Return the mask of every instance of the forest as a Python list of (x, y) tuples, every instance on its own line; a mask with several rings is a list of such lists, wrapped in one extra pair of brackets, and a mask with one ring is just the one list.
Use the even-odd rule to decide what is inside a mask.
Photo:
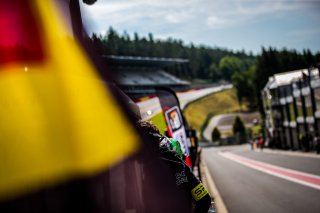
[(320, 61), (320, 51), (313, 53), (307, 48), (300, 52), (293, 49), (278, 49), (271, 47), (261, 47), (261, 54), (255, 55), (251, 52), (247, 52), (244, 50), (238, 51), (234, 51), (223, 48), (206, 46), (204, 45), (186, 44), (180, 39), (169, 38), (165, 39), (155, 39), (151, 32), (146, 37), (140, 36), (135, 32), (132, 37), (126, 32), (120, 34), (111, 27), (104, 35), (92, 33), (91, 39), (99, 54), (104, 55), (138, 56), (147, 57), (178, 58), (188, 59), (189, 63), (183, 68), (180, 67), (168, 68), (167, 71), (175, 75), (192, 83), (205, 83), (232, 82), (237, 90), (239, 102), (245, 101), (249, 102), (252, 108), (257, 108), (260, 102), (260, 92), (268, 80), (268, 77), (274, 74), (294, 70), (316, 66)]

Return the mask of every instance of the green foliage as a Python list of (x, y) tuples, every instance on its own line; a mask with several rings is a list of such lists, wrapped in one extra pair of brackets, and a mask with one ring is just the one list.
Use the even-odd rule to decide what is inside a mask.
[(193, 102), (188, 105), (184, 108), (183, 112), (188, 123), (193, 128), (197, 131), (201, 133), (200, 138), (203, 141), (203, 131), (207, 126), (211, 118), (215, 115), (230, 113), (239, 111), (239, 106), (237, 100), (236, 93), (235, 89), (230, 89), (215, 93), (214, 93)]
[(222, 73), (221, 73), (219, 68), (218, 68), (217, 64), (213, 63), (212, 63), (209, 68), (209, 78), (213, 80), (211, 81), (217, 81), (221, 79), (222, 79)]
[[(182, 70), (176, 67), (168, 68), (166, 71), (170, 72), (178, 77), (191, 80), (197, 78), (209, 80), (212, 82), (216, 82), (223, 79), (226, 80), (230, 80), (231, 76), (234, 71), (230, 70), (235, 63), (235, 67), (242, 66), (246, 67), (248, 63), (250, 64), (255, 63), (256, 57), (251, 54), (247, 54), (243, 51), (236, 52), (216, 47), (213, 48), (201, 45), (197, 46), (192, 43), (188, 45), (184, 44), (182, 40), (170, 38), (163, 40), (155, 39), (153, 35), (150, 33), (145, 37), (138, 35), (138, 33), (133, 33), (132, 39), (125, 30), (122, 35), (116, 32), (111, 26), (104, 35), (93, 34), (91, 39), (94, 45), (100, 54), (109, 55), (135, 56), (150, 57), (179, 58), (189, 59), (189, 63)], [(226, 57), (220, 64), (222, 58)], [(220, 65), (223, 70), (222, 72), (220, 69)]]
[(207, 140), (205, 139), (203, 133), (209, 122), (214, 115), (212, 112), (210, 112), (206, 115), (205, 120), (202, 124), (200, 128), (200, 139), (203, 141)]
[(263, 110), (260, 92), (267, 82), (269, 77), (277, 73), (306, 68), (320, 61), (320, 52), (313, 54), (307, 49), (300, 53), (295, 50), (289, 50), (285, 49), (279, 50), (271, 47), (267, 48), (262, 47), (261, 55), (255, 56), (251, 53), (247, 54), (244, 50), (235, 52), (223, 48), (203, 46), (204, 45), (197, 46), (193, 44), (184, 44), (182, 40), (170, 38), (163, 40), (156, 39), (150, 32), (146, 37), (134, 33), (132, 37), (125, 31), (121, 35), (111, 27), (104, 35), (93, 34), (91, 39), (99, 54), (110, 55), (136, 56), (149, 57), (182, 58), (189, 59), (189, 64), (182, 68), (176, 67), (167, 68), (167, 71), (181, 78), (189, 80), (198, 79), (206, 80), (206, 82), (218, 82), (222, 80), (228, 81), (232, 81), (237, 90), (238, 99), (240, 103), (245, 99), (252, 106), (258, 105), (261, 113), (263, 114)]
[(278, 73), (300, 69), (307, 68), (311, 66), (316, 64), (320, 59), (320, 51), (314, 55), (309, 50), (305, 50), (301, 53), (299, 53), (295, 50), (290, 50), (284, 49), (280, 50), (270, 47), (267, 49), (262, 46), (262, 54), (258, 57), (256, 74), (255, 81), (255, 90), (258, 101), (260, 113), (264, 114), (263, 113), (263, 107), (260, 93), (263, 88), (266, 84), (268, 80), (268, 77)]
[(255, 82), (256, 66), (252, 66), (246, 71), (241, 73), (237, 72), (232, 75), (232, 82), (235, 87), (237, 90), (237, 94), (240, 106), (244, 98), (248, 102), (251, 108), (255, 106), (256, 105), (255, 88)]
[(245, 126), (243, 122), (239, 116), (236, 116), (233, 126), (233, 132), (236, 136), (237, 133), (241, 134), (245, 134), (246, 130)]
[(243, 61), (236, 57), (232, 56), (225, 56), (220, 60), (219, 65), (218, 67), (223, 79), (227, 80), (231, 80), (231, 77), (233, 73), (240, 73), (244, 71), (245, 71), (246, 67)]
[(236, 116), (233, 126), (233, 130), (234, 136), (236, 136), (237, 143), (245, 143), (247, 138), (245, 125), (244, 124), (242, 120), (241, 120), (239, 116)]
[(213, 142), (216, 141), (220, 140), (221, 135), (219, 130), (216, 126), (212, 132), (212, 140)]

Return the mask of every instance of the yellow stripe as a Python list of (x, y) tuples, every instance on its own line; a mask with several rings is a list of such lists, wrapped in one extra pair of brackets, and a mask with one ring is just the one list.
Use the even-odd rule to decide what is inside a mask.
[[(76, 177), (93, 175), (109, 167), (138, 149), (138, 137), (124, 115), (120, 111), (117, 105), (96, 74), (94, 68), (75, 41), (65, 36), (67, 34), (63, 24), (57, 18), (58, 16), (51, 2), (44, 0), (36, 0), (39, 13), (39, 18), (43, 23), (43, 36), (48, 57), (47, 61), (43, 64), (19, 64), (9, 67), (0, 67), (4, 71), (0, 73), (0, 175), (0, 200), (20, 195), (40, 188)], [(28, 72), (23, 72), (24, 66), (28, 66)]]
[(159, 129), (160, 133), (164, 135), (167, 130), (167, 125), (165, 119), (165, 118), (162, 112), (161, 112), (157, 114), (156, 113), (153, 117), (152, 116), (149, 120)]
[(193, 197), (196, 201), (198, 201), (204, 197), (204, 196), (208, 194), (207, 190), (206, 190), (202, 184), (203, 183), (199, 183), (195, 188), (193, 188), (191, 192)]

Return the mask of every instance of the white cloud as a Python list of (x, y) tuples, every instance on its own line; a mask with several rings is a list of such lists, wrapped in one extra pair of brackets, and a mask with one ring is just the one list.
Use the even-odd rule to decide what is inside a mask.
[[(170, 2), (159, 0), (134, 0), (130, 1), (122, 0), (113, 1), (110, 0), (106, 1), (99, 1), (95, 4), (89, 7), (83, 7), (89, 14), (90, 25), (95, 20), (96, 22), (95, 31), (104, 32), (111, 26), (118, 28), (128, 28), (126, 29), (135, 28), (134, 31), (141, 31), (141, 29), (147, 29), (151, 32), (166, 34), (165, 32), (159, 32), (165, 29), (168, 31), (171, 25), (184, 25), (189, 22), (196, 20), (197, 11), (193, 6), (197, 0), (171, 0)], [(91, 32), (92, 27), (89, 28)]]
[(180, 18), (182, 17), (180, 17), (175, 14), (169, 14), (165, 16), (165, 19), (170, 23), (176, 23), (174, 24), (180, 23), (184, 20)]
[(169, 12), (165, 15), (165, 19), (170, 23), (172, 23), (176, 24), (185, 22), (192, 18), (192, 15), (190, 13), (182, 12)]
[(217, 9), (212, 12), (215, 15), (211, 16), (209, 15), (207, 18), (207, 26), (214, 29), (221, 28), (227, 28), (239, 25), (247, 24), (252, 22), (259, 21), (259, 18), (265, 16), (270, 15), (277, 16), (289, 11), (293, 11), (298, 10), (302, 7), (307, 6), (298, 1), (290, 1), (292, 2), (284, 1), (273, 1), (263, 0), (259, 1), (247, 0), (230, 0), (228, 1), (219, 1), (219, 7), (223, 9)]
[(307, 4), (303, 4), (303, 0), (290, 0), (292, 1), (284, 0), (271, 1), (269, 0), (190, 0), (172, 0), (168, 1), (158, 0), (104, 0), (106, 1), (100, 0), (95, 4), (87, 8), (90, 12), (94, 19), (100, 22), (107, 19), (111, 22), (116, 23), (131, 22), (142, 19), (150, 18), (154, 18), (157, 22), (180, 23), (186, 22), (193, 18), (200, 22), (206, 23), (210, 27), (224, 27), (224, 23), (228, 27), (238, 23), (242, 23), (247, 20), (259, 16), (270, 14), (275, 14), (298, 9)]
[[(168, 1), (164, 0), (98, 0), (95, 5), (85, 7), (90, 13), (90, 24), (94, 19), (97, 24), (94, 28), (96, 32), (105, 32), (111, 25), (117, 29), (126, 30), (131, 34), (135, 31), (142, 35), (150, 32), (154, 33), (155, 37), (169, 37), (180, 38), (187, 41), (203, 41), (206, 35), (212, 41), (217, 41), (218, 32), (226, 32), (235, 28), (242, 29), (258, 23), (263, 19), (264, 21), (276, 18), (280, 21), (283, 16), (287, 17), (290, 13), (293, 19), (296, 14), (300, 14), (304, 9), (304, 12), (316, 5), (313, 1), (295, 0), (172, 0)], [(319, 19), (319, 13), (313, 8), (314, 16)], [(220, 40), (225, 40), (226, 35)], [(277, 23), (272, 24), (276, 27)]]
[(207, 26), (211, 27), (212, 28), (220, 28), (224, 27), (228, 24), (229, 20), (219, 17), (215, 16), (211, 16), (207, 18)]
[(241, 1), (235, 1), (235, 6), (234, 10), (230, 11), (229, 14), (236, 15), (254, 16), (258, 15), (262, 15), (287, 11), (290, 11), (295, 10), (301, 7), (301, 4), (297, 1), (280, 1), (282, 0), (275, 1), (265, 0), (259, 1), (243, 0)]

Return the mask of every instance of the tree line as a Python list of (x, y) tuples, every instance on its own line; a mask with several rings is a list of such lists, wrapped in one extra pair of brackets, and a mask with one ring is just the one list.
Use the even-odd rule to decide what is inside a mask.
[(307, 68), (316, 67), (320, 64), (320, 51), (314, 54), (308, 49), (303, 50), (302, 52), (298, 52), (295, 50), (289, 50), (284, 47), (281, 51), (271, 47), (267, 48), (262, 47), (261, 53), (258, 57), (254, 79), (255, 79), (255, 83), (254, 87), (260, 112), (263, 114), (261, 95), (261, 91), (268, 81), (268, 77), (278, 73)]
[[(226, 64), (231, 60), (238, 59), (247, 67), (255, 63), (256, 56), (252, 54), (248, 54), (243, 51), (234, 52), (229, 50), (217, 47), (210, 47), (202, 45), (197, 46), (193, 44), (186, 44), (180, 39), (169, 38), (165, 40), (154, 39), (153, 35), (150, 32), (147, 37), (140, 36), (135, 32), (131, 38), (127, 32), (120, 34), (111, 27), (104, 35), (98, 35), (94, 33), (91, 38), (98, 51), (100, 54), (151, 57), (180, 58), (189, 59), (189, 64), (185, 67), (181, 68), (175, 67), (169, 71), (181, 78), (188, 80), (191, 80), (197, 78), (206, 80), (209, 82), (216, 82), (223, 79), (226, 80), (231, 80), (231, 76), (232, 72)], [(220, 64), (221, 59), (226, 57), (226, 58)]]
[(168, 38), (164, 40), (157, 39), (150, 33), (146, 36), (139, 36), (138, 33), (134, 33), (132, 38), (127, 32), (120, 34), (111, 27), (104, 35), (92, 34), (91, 39), (99, 54), (110, 55), (133, 56), (175, 58), (181, 58), (188, 59), (189, 63), (185, 66), (180, 66), (168, 68), (167, 71), (183, 79), (191, 81), (195, 79), (199, 79), (207, 83), (225, 81), (232, 82), (237, 90), (238, 99), (240, 103), (244, 100), (248, 101), (252, 107), (256, 107), (261, 104), (260, 97), (260, 91), (268, 81), (268, 77), (276, 73), (305, 68), (315, 64), (320, 61), (320, 52), (313, 54), (309, 49), (301, 51), (283, 49), (279, 50), (271, 47), (267, 48), (262, 47), (261, 55), (254, 55), (250, 52), (248, 53), (243, 50), (239, 51), (232, 51), (227, 49), (202, 45), (186, 44), (180, 39)]

